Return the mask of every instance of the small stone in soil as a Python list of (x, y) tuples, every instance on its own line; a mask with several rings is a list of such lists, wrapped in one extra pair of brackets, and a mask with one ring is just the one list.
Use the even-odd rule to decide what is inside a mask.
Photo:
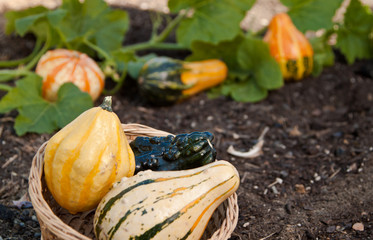
[(292, 204), (291, 203), (287, 203), (285, 206), (285, 211), (289, 214), (293, 213), (292, 212)]
[(39, 238), (41, 237), (41, 233), (40, 232), (36, 232), (34, 235), (34, 237)]
[(280, 173), (283, 178), (284, 176), (284, 178), (288, 176), (289, 174), (286, 170), (282, 170)]
[(326, 230), (328, 233), (332, 233), (336, 230), (336, 226), (328, 226)]
[(364, 231), (364, 225), (362, 223), (358, 222), (358, 223), (353, 224), (352, 228), (357, 231)]
[(296, 183), (295, 188), (298, 193), (305, 194), (306, 192), (305, 188), (303, 184), (297, 184)]
[(333, 137), (338, 138), (343, 137), (344, 133), (340, 131), (333, 133)]

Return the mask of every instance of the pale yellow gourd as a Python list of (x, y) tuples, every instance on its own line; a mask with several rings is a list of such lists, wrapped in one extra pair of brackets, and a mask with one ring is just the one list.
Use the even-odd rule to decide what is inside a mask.
[(189, 170), (175, 171), (143, 171), (132, 177), (123, 179), (110, 190), (100, 203), (95, 214), (94, 223), (96, 238), (101, 239), (126, 240), (132, 239), (143, 240), (159, 240), (172, 239), (195, 240), (200, 239), (210, 218), (217, 207), (225, 200), (236, 191), (239, 185), (239, 174), (233, 165), (226, 161), (216, 161), (201, 167)]
[(135, 162), (134, 155), (129, 145), (126, 137), (121, 127), (121, 123), (117, 115), (111, 110), (111, 97), (106, 97), (102, 105), (98, 107), (91, 108), (83, 113), (53, 136), (47, 144), (44, 155), (45, 166), (44, 166), (45, 178), (48, 188), (56, 201), (71, 213), (81, 212), (95, 208), (114, 183), (124, 177), (129, 177), (134, 174), (135, 166)]

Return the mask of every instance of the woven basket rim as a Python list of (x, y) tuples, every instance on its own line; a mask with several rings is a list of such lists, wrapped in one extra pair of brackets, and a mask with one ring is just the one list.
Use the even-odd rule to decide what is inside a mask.
[[(92, 239), (80, 233), (65, 223), (57, 216), (56, 216), (47, 202), (44, 198), (42, 185), (43, 167), (44, 162), (43, 155), (47, 142), (46, 140), (40, 147), (34, 157), (32, 163), (29, 176), (29, 187), (28, 191), (34, 209), (38, 218), (39, 222), (41, 222), (40, 226), (46, 229), (61, 239), (74, 240), (92, 240)], [(226, 217), (221, 224), (219, 229), (215, 231), (209, 240), (225, 240), (230, 237), (236, 226), (238, 221), (239, 209), (237, 201), (237, 194), (235, 193), (227, 199)], [(138, 136), (149, 136), (147, 137), (174, 135), (170, 133), (140, 124), (122, 124), (122, 128), (129, 139)]]

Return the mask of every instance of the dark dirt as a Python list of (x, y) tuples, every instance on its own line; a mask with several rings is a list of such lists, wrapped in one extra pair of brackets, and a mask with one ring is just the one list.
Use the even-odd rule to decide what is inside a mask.
[[(241, 177), (241, 184), (237, 192), (240, 211), (239, 222), (230, 240), (263, 239), (373, 239), (373, 88), (373, 61), (359, 61), (349, 66), (337, 53), (336, 65), (325, 69), (319, 77), (307, 77), (301, 82), (287, 83), (281, 89), (271, 92), (266, 100), (258, 103), (239, 103), (227, 98), (208, 99), (204, 92), (183, 102), (169, 107), (154, 107), (147, 104), (138, 95), (137, 88), (130, 79), (124, 88), (113, 97), (113, 108), (123, 123), (138, 123), (174, 133), (185, 133), (195, 131), (211, 131), (215, 136), (214, 143), (218, 153), (217, 158), (228, 160), (237, 167)], [(28, 134), (19, 138), (14, 132), (13, 125), (16, 112), (0, 115), (0, 227), (0, 239), (40, 239), (40, 230), (32, 208), (20, 209), (14, 206), (13, 200), (18, 200), (27, 193), (28, 176), (33, 156), (42, 143), (49, 138), (52, 134)], [(1, 33), (0, 42), (0, 53), (1, 59), (22, 57), (32, 50), (33, 42), (32, 38), (21, 39)], [(146, 40), (150, 22), (146, 14), (136, 11), (131, 11), (131, 30), (125, 44)], [(251, 148), (265, 127), (269, 128), (265, 141), (262, 155), (253, 159), (245, 159), (228, 155), (227, 148), (231, 145), (244, 152)], [(180, 57), (187, 53), (172, 53), (172, 57)], [(361, 223), (365, 228), (358, 230), (355, 223)], [(278, 180), (283, 183), (273, 183)]]

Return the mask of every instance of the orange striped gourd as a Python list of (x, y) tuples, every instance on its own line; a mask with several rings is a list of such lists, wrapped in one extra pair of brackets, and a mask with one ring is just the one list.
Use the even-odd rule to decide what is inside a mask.
[(235, 192), (239, 185), (239, 174), (233, 165), (226, 161), (221, 160), (194, 169), (178, 171), (142, 171), (130, 178), (124, 178), (112, 188), (99, 204), (94, 217), (94, 228), (97, 239), (102, 239), (123, 240), (121, 239), (154, 240), (176, 239), (191, 240), (200, 239), (210, 218), (217, 207), (226, 199)]
[(36, 73), (43, 77), (42, 96), (49, 101), (56, 101), (59, 88), (66, 82), (72, 82), (81, 90), (88, 93), (94, 101), (98, 98), (104, 88), (105, 76), (95, 61), (85, 54), (77, 51), (62, 49), (55, 49), (47, 52), (41, 57), (36, 67)]
[(279, 64), (284, 78), (286, 80), (300, 80), (311, 73), (313, 68), (313, 49), (307, 38), (296, 28), (291, 19), (286, 13), (279, 13), (274, 16), (269, 25), (263, 40), (269, 44), (270, 52)]
[(111, 110), (111, 97), (105, 97), (103, 104), (101, 106), (92, 108), (84, 112), (74, 120), (54, 135), (48, 142), (45, 150), (44, 159), (45, 163), (44, 166), (45, 178), (48, 188), (56, 201), (71, 213), (75, 213), (89, 210), (95, 208), (101, 199), (108, 191), (112, 187), (113, 183), (125, 176), (129, 177), (134, 174), (135, 166), (135, 162), (134, 155), (122, 130), (120, 121), (116, 114)]

